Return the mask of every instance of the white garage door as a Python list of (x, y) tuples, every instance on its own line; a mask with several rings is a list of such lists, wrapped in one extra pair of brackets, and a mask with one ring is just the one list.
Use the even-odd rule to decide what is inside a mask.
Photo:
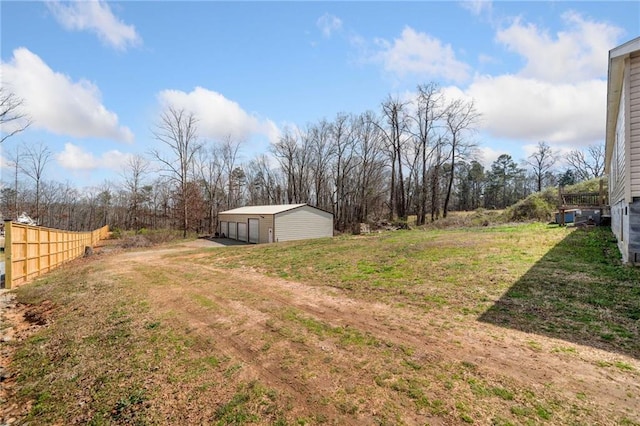
[(246, 242), (247, 240), (247, 223), (238, 222), (238, 232), (237, 238), (239, 241), (243, 241)]
[(227, 221), (221, 221), (220, 224), (220, 231), (221, 237), (223, 234), (226, 238), (228, 236), (228, 232), (229, 228), (228, 223)]
[(259, 220), (257, 219), (249, 219), (249, 238), (248, 242), (256, 244), (259, 243)]
[(237, 237), (237, 230), (236, 223), (234, 222), (229, 222), (228, 227), (229, 225), (229, 229), (228, 237), (232, 239), (236, 239)]

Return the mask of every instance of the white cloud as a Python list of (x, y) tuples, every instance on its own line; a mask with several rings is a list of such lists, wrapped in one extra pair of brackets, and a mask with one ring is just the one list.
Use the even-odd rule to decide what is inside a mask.
[(405, 27), (400, 37), (395, 39), (391, 42), (383, 39), (376, 40), (380, 50), (370, 58), (376, 62), (381, 62), (385, 70), (401, 77), (411, 74), (427, 78), (441, 78), (446, 80), (460, 82), (466, 80), (469, 75), (469, 65), (457, 60), (451, 45), (443, 44), (440, 40), (425, 33), (419, 32), (410, 27)]
[(102, 42), (110, 46), (119, 50), (125, 50), (127, 47), (141, 45), (142, 40), (136, 31), (134, 26), (125, 24), (114, 15), (106, 1), (76, 1), (62, 4), (59, 0), (47, 1), (47, 6), (57, 21), (66, 29), (72, 31), (88, 31), (93, 32), (100, 38)]
[(177, 90), (165, 90), (157, 94), (162, 107), (170, 106), (187, 110), (195, 114), (198, 120), (198, 131), (200, 136), (215, 139), (222, 139), (230, 135), (234, 140), (243, 141), (252, 136), (261, 135), (266, 136), (271, 141), (275, 141), (279, 136), (278, 127), (270, 120), (261, 118), (246, 112), (238, 103), (228, 99), (221, 94), (198, 86), (190, 93)]
[[(571, 151), (575, 149), (575, 147), (570, 147), (566, 145), (554, 143), (548, 143), (548, 144), (552, 151), (552, 153), (556, 158), (558, 160), (563, 157)], [(521, 146), (524, 153), (524, 158), (528, 158), (533, 154), (538, 152), (539, 148), (537, 143), (532, 143)]]
[[(591, 80), (568, 84), (556, 84), (509, 75), (494, 77), (485, 76), (477, 77), (464, 93), (465, 97), (474, 99), (477, 108), (482, 114), (482, 127), (493, 136), (532, 142), (543, 141), (559, 143), (574, 143), (587, 145), (603, 139), (604, 135), (604, 119), (606, 100), (606, 82), (602, 80)], [(460, 89), (448, 90), (451, 95)]]
[(492, 11), (492, 7), (493, 5), (491, 0), (464, 0), (460, 2), (462, 7), (470, 11), (475, 15), (481, 15), (482, 13), (486, 13), (490, 14)]
[(561, 15), (567, 29), (557, 32), (553, 37), (546, 29), (538, 28), (535, 24), (525, 23), (519, 18), (515, 19), (510, 26), (497, 32), (496, 40), (502, 44), (509, 50), (522, 56), (526, 60), (526, 64), (519, 74), (524, 77), (533, 78), (553, 82), (562, 83), (578, 81), (606, 76), (608, 64), (608, 52), (617, 42), (622, 33), (621, 29), (612, 25), (583, 18), (580, 14), (573, 12), (568, 12)]
[(559, 151), (602, 142), (604, 135), (608, 49), (617, 44), (622, 30), (611, 25), (586, 19), (573, 12), (563, 14), (564, 26), (553, 38), (544, 30), (517, 18), (508, 28), (497, 31), (496, 39), (508, 49), (522, 56), (524, 63), (523, 68), (514, 73), (495, 76), (475, 75), (471, 84), (463, 89), (452, 86), (445, 89), (446, 95), (453, 98), (473, 99), (478, 110), (482, 115), (481, 127), (492, 137), (519, 141), (524, 144), (533, 144), (544, 140)]
[(478, 55), (478, 63), (482, 65), (487, 64), (492, 64), (500, 62), (496, 58), (489, 55), (483, 54), (482, 53)]
[(4, 174), (4, 170), (9, 168), (13, 166), (13, 162), (2, 153), (0, 151), (0, 170), (0, 174)]
[(326, 13), (318, 19), (316, 23), (317, 26), (321, 31), (324, 37), (330, 38), (333, 33), (340, 30), (342, 27), (342, 20), (336, 16)]
[(482, 164), (486, 170), (490, 168), (492, 163), (501, 155), (507, 153), (503, 151), (496, 150), (490, 147), (483, 146), (478, 148), (478, 162)]
[(115, 170), (119, 170), (123, 164), (127, 164), (130, 154), (126, 154), (116, 150), (107, 151), (99, 157), (95, 156), (81, 147), (67, 142), (63, 151), (59, 153), (55, 154), (55, 158), (59, 165), (66, 169), (76, 171), (89, 170), (93, 170), (101, 168)]
[(133, 133), (126, 127), (119, 125), (117, 115), (104, 107), (101, 102), (101, 95), (98, 87), (86, 80), (74, 82), (66, 75), (55, 72), (38, 56), (25, 48), (14, 49), (12, 61), (1, 64), (2, 85), (6, 84), (16, 95), (24, 100), (24, 109), (33, 121), (33, 126), (58, 134), (80, 138), (91, 137), (110, 139), (126, 142), (133, 142)]

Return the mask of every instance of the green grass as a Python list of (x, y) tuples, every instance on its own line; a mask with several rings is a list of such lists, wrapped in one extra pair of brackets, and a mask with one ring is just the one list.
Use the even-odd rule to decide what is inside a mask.
[[(448, 230), (406, 231), (369, 235), (358, 238), (344, 237), (260, 246), (251, 249), (231, 247), (223, 253), (212, 251), (210, 256), (199, 260), (204, 263), (215, 262), (218, 256), (224, 256), (224, 265), (231, 267), (249, 266), (272, 275), (319, 285), (328, 285), (352, 291), (359, 296), (390, 301), (399, 300), (427, 308), (448, 304), (453, 307), (475, 309), (480, 304), (486, 306), (488, 289), (494, 293), (502, 291), (538, 260), (547, 249), (566, 235), (568, 231), (560, 228), (550, 233), (543, 224), (505, 227)], [(456, 294), (464, 294), (465, 298), (456, 298)]]
[(427, 312), (436, 309), (459, 313), (499, 325), (561, 338), (573, 343), (591, 344), (640, 358), (640, 285), (640, 269), (621, 266), (615, 240), (607, 228), (584, 230), (537, 224), (526, 224), (464, 229), (399, 231), (358, 237), (345, 237), (245, 248), (230, 248), (223, 253), (215, 251), (199, 261), (209, 264), (224, 254), (224, 264), (233, 267), (251, 267), (271, 275), (323, 286), (331, 286), (346, 290), (357, 297), (417, 307)]
[[(637, 320), (640, 309), (640, 269), (621, 265), (615, 241), (607, 228), (596, 228), (591, 230), (575, 230), (553, 247), (518, 280), (513, 284), (497, 303), (481, 316), (480, 320), (504, 326), (564, 339), (570, 342), (598, 346), (640, 358), (640, 325)], [(573, 348), (556, 348), (560, 352), (575, 352)]]
[[(523, 337), (517, 348), (542, 359), (547, 356), (584, 362), (576, 345), (588, 345), (640, 359), (638, 319), (640, 312), (640, 270), (621, 266), (611, 232), (603, 228), (587, 231), (535, 224), (459, 229), (418, 230), (256, 246), (194, 251), (165, 257), (162, 265), (133, 264), (123, 273), (104, 270), (98, 260), (63, 269), (17, 290), (20, 302), (36, 306), (47, 299), (57, 306), (52, 325), (23, 342), (16, 343), (17, 384), (21, 401), (33, 402), (27, 421), (33, 424), (184, 424), (192, 421), (209, 424), (300, 424), (374, 422), (385, 424), (413, 423), (430, 417), (443, 423), (548, 424), (590, 423), (604, 418), (602, 413), (592, 412), (594, 400), (572, 390), (570, 400), (565, 390), (528, 386), (498, 371), (488, 371), (485, 362), (439, 349), (394, 339), (396, 330), (419, 339), (448, 340), (453, 348), (467, 328), (486, 329), (500, 343), (500, 330), (512, 337), (522, 331), (539, 335)], [(342, 316), (323, 315), (326, 305), (305, 311), (307, 300), (295, 305), (255, 293), (238, 276), (215, 268), (250, 268), (274, 277), (284, 277), (337, 294), (344, 303), (371, 302), (404, 312), (403, 322), (378, 325), (387, 335)], [(594, 362), (609, 374), (638, 375), (633, 363), (618, 360)], [(167, 298), (178, 301), (169, 311), (163, 306)], [(566, 344), (550, 343), (544, 336), (565, 340)], [(616, 415), (621, 422), (637, 421)]]
[(378, 346), (382, 343), (377, 339), (369, 335), (362, 333), (356, 329), (347, 327), (333, 326), (319, 321), (311, 317), (305, 316), (294, 310), (290, 309), (283, 313), (281, 318), (290, 321), (300, 324), (308, 331), (318, 336), (322, 339), (329, 337), (336, 338), (342, 345), (373, 346)]

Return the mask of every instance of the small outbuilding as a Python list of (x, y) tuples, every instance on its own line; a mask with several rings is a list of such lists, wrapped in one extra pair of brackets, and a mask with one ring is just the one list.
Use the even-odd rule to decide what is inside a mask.
[(287, 204), (283, 205), (250, 206), (233, 209), (219, 213), (219, 232), (221, 236), (237, 240), (255, 244), (329, 237), (333, 237), (333, 214), (306, 204)]

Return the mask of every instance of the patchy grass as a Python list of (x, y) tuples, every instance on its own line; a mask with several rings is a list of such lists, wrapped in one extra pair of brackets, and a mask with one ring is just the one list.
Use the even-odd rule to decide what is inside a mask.
[(471, 232), (467, 229), (459, 230), (401, 231), (355, 237), (344, 237), (256, 247), (250, 250), (243, 248), (230, 248), (223, 253), (212, 251), (211, 256), (200, 259), (205, 264), (224, 256), (224, 265), (231, 268), (247, 266), (268, 274), (318, 285), (327, 285), (351, 291), (358, 296), (412, 304), (426, 308), (446, 306), (452, 310), (472, 312), (487, 306), (491, 296), (499, 294), (522, 275), (548, 248), (562, 239), (569, 231), (563, 228), (547, 233), (544, 225), (529, 225), (492, 228), (476, 228)]
[[(495, 324), (559, 338), (576, 343), (594, 346), (630, 355), (636, 358), (640, 357), (640, 285), (640, 269), (620, 265), (618, 251), (613, 237), (607, 228), (597, 228), (589, 230), (578, 229), (572, 232), (550, 250), (518, 280), (509, 289), (500, 300), (481, 316), (481, 320)], [(575, 348), (555, 348), (560, 352), (575, 352)]]
[[(640, 359), (638, 320), (640, 271), (619, 265), (610, 233), (605, 230), (582, 231), (536, 224), (461, 229), (405, 231), (291, 243), (218, 249), (186, 250), (161, 257), (150, 252), (80, 260), (17, 290), (20, 302), (34, 307), (46, 301), (55, 305), (51, 324), (25, 341), (12, 343), (19, 401), (32, 403), (26, 421), (35, 424), (456, 424), (636, 424), (638, 401), (635, 395), (618, 407), (604, 402), (599, 407), (594, 389), (563, 389), (530, 380), (526, 371), (532, 364), (494, 367), (485, 350), (501, 355), (507, 351), (541, 367), (545, 361), (569, 360), (635, 382), (639, 373), (634, 359)], [(588, 345), (632, 358), (605, 357), (584, 360), (586, 349), (579, 345)]]

